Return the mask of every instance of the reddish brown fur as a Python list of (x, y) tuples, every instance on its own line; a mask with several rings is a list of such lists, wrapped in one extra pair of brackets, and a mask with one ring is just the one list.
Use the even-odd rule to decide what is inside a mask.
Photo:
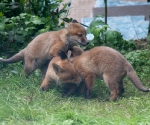
[(86, 88), (87, 90), (85, 95), (87, 99), (89, 97), (89, 93), (91, 90), (93, 86), (95, 78), (102, 78), (105, 82), (109, 89), (111, 93), (110, 101), (111, 100), (116, 100), (119, 94), (120, 96), (122, 95), (124, 91), (123, 84), (123, 79), (126, 75), (127, 74), (130, 79), (136, 87), (142, 91), (149, 91), (149, 89), (146, 89), (142, 84), (140, 81), (131, 65), (120, 53), (113, 49), (108, 47), (100, 46), (102, 47), (96, 47), (86, 52), (79, 56), (72, 59), (74, 65), (76, 70), (78, 71), (83, 78), (85, 78)]
[[(72, 63), (71, 63), (67, 60), (61, 60), (61, 58), (59, 57), (54, 57), (51, 61), (48, 67), (48, 69), (46, 73), (45, 77), (41, 85), (40, 89), (43, 90), (47, 90), (51, 84), (52, 83), (54, 82), (59, 85), (66, 83), (72, 83), (79, 84), (82, 79), (81, 79), (80, 75), (76, 71)], [(71, 76), (73, 77), (70, 77)]]
[[(120, 53), (113, 49), (108, 47), (102, 46), (100, 47), (96, 47), (90, 50), (83, 53), (79, 56), (74, 57), (69, 60), (74, 64), (74, 66), (75, 68), (80, 75), (85, 81), (86, 87), (85, 98), (89, 98), (89, 94), (94, 84), (94, 82), (96, 78), (100, 78), (104, 80), (110, 91), (111, 95), (112, 96), (108, 99), (113, 101), (117, 99), (117, 97), (122, 95), (124, 91), (123, 82), (124, 77), (127, 75), (134, 85), (140, 90), (146, 92), (150, 91), (150, 89), (145, 88), (142, 84), (136, 73), (131, 65)], [(70, 72), (71, 73), (71, 68), (70, 70), (69, 68), (68, 73)], [(69, 61), (65, 64), (68, 65)], [(72, 76), (71, 74), (70, 77), (69, 80)], [(76, 89), (75, 87), (72, 88)], [(73, 92), (73, 90), (70, 91)], [(66, 70), (67, 72), (67, 67)]]
[[(81, 78), (81, 77), (77, 71), (75, 70), (74, 65), (70, 62), (68, 61), (70, 60), (63, 60), (59, 57), (54, 57), (50, 62), (47, 70), (46, 75), (40, 87), (41, 90), (47, 90), (52, 83), (55, 82), (57, 84), (67, 83), (66, 84), (66, 86), (70, 87), (70, 82), (71, 83), (74, 83), (72, 84), (71, 84), (72, 90), (70, 89), (68, 93), (72, 93), (77, 86), (78, 85), (75, 85), (80, 83), (82, 79)], [(71, 54), (69, 50), (69, 59), (71, 55), (71, 57), (72, 57), (80, 55), (84, 52), (83, 51), (80, 47), (74, 46), (71, 48)], [(75, 83), (76, 83), (77, 84), (73, 84)], [(67, 84), (68, 82), (69, 84)], [(70, 77), (71, 76), (73, 77)]]
[(14, 63), (19, 61), (24, 60), (25, 63), (24, 68), (25, 73), (29, 75), (31, 73), (36, 69), (39, 68), (42, 72), (42, 77), (44, 78), (47, 68), (49, 62), (53, 57), (58, 56), (60, 50), (66, 52), (74, 46), (78, 44), (85, 45), (89, 44), (86, 38), (86, 31), (80, 24), (76, 23), (69, 23), (67, 27), (58, 31), (53, 31), (44, 33), (39, 35), (32, 40), (25, 49), (22, 50), (18, 53), (12, 57), (8, 59), (4, 59), (0, 58), (0, 61), (7, 63)]

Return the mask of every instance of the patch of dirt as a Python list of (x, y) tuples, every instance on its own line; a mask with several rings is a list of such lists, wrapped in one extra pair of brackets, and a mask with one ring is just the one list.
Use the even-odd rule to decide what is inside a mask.
[(150, 33), (149, 33), (147, 38), (146, 38), (135, 40), (134, 41), (138, 46), (139, 50), (141, 48), (146, 49), (148, 44), (150, 43)]

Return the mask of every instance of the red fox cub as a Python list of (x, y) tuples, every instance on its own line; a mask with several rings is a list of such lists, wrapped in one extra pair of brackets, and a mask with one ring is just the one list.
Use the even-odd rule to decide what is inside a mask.
[[(55, 83), (59, 85), (64, 85), (68, 86), (68, 83), (73, 83), (71, 87), (77, 84), (77, 85), (80, 84), (80, 83), (82, 79), (78, 72), (75, 69), (73, 64), (66, 59), (67, 57), (68, 56), (64, 53), (60, 54), (62, 55), (53, 58), (50, 62), (44, 79), (41, 85), (40, 90), (47, 90), (53, 82), (54, 83)], [(74, 56), (72, 57), (79, 55), (84, 51), (82, 49), (76, 46), (75, 46), (71, 49), (71, 53), (69, 51), (69, 56), (68, 54), (69, 58), (71, 56)], [(75, 90), (73, 89), (70, 93), (71, 93)], [(71, 55), (70, 54), (71, 54), (73, 54)]]
[[(72, 70), (74, 70), (75, 69), (80, 75), (84, 81), (86, 86), (85, 89), (85, 98), (87, 99), (89, 98), (89, 94), (94, 84), (94, 80), (97, 78), (100, 78), (104, 80), (110, 91), (111, 95), (109, 99), (111, 101), (113, 101), (117, 99), (117, 97), (122, 95), (124, 91), (123, 82), (124, 77), (127, 75), (128, 77), (136, 87), (140, 90), (144, 92), (146, 92), (150, 91), (150, 89), (145, 88), (142, 84), (135, 71), (129, 62), (117, 51), (111, 48), (103, 46), (99, 46), (101, 47), (96, 47), (88, 51), (84, 52), (80, 55), (72, 58), (70, 58), (70, 62), (66, 61), (66, 62), (65, 66), (67, 66), (71, 61), (74, 65), (74, 67)], [(71, 69), (68, 70), (68, 67), (67, 67), (60, 67), (67, 71), (70, 76), (71, 77), (67, 76), (68, 80), (72, 78), (73, 77), (71, 73)], [(65, 80), (67, 81), (66, 77)], [(72, 90), (71, 90), (72, 92), (74, 91)], [(75, 88), (70, 88), (73, 89)]]
[(60, 50), (66, 52), (74, 46), (78, 44), (84, 45), (84, 46), (88, 44), (88, 41), (86, 37), (86, 30), (78, 23), (69, 23), (66, 28), (62, 29), (58, 31), (53, 31), (44, 33), (39, 35), (32, 40), (28, 45), (28, 46), (13, 56), (11, 58), (7, 59), (0, 58), (0, 62), (1, 61), (5, 63), (14, 63), (20, 61), (24, 61), (24, 70), (27, 75), (31, 74), (34, 70), (39, 68), (40, 69), (42, 73), (42, 77), (44, 78), (49, 62), (53, 57), (58, 56), (58, 54)]

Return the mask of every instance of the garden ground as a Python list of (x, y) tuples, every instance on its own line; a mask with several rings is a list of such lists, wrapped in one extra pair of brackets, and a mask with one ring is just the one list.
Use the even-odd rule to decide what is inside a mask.
[[(108, 89), (105, 85), (101, 80), (97, 80), (91, 94), (91, 98), (89, 100), (85, 100), (83, 96), (74, 96), (66, 98), (62, 98), (61, 94), (62, 88), (55, 86), (46, 92), (40, 92), (39, 87), (41, 83), (41, 77), (38, 71), (34, 73), (27, 79), (24, 77), (21, 63), (16, 63), (18, 64), (13, 64), (1, 69), (0, 76), (0, 124), (5, 125), (26, 125), (30, 124), (35, 125), (91, 125), (105, 125), (109, 124), (116, 125), (146, 125), (150, 124), (150, 118), (149, 120), (150, 112), (150, 103), (149, 96), (150, 98), (150, 93), (145, 93), (141, 92), (135, 88), (133, 84), (132, 84), (125, 78), (125, 92), (123, 97), (114, 102), (110, 102), (104, 101), (109, 97), (109, 93)], [(146, 86), (150, 87), (149, 81), (143, 81)]]

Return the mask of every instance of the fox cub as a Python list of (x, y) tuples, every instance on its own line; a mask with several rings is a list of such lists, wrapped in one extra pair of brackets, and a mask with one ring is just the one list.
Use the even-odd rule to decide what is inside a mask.
[(59, 52), (60, 50), (66, 52), (74, 46), (79, 44), (84, 46), (88, 44), (88, 41), (86, 37), (86, 31), (83, 26), (82, 26), (78, 23), (69, 23), (66, 28), (62, 29), (58, 31), (52, 31), (41, 34), (34, 38), (28, 45), (28, 46), (13, 56), (11, 58), (7, 59), (0, 58), (0, 62), (1, 61), (5, 63), (13, 63), (21, 61), (24, 61), (24, 70), (27, 75), (31, 74), (34, 70), (39, 69), (41, 70), (43, 79), (44, 79), (47, 68), (50, 60), (54, 57), (59, 55)]
[[(79, 47), (75, 46), (73, 46), (71, 50), (71, 51), (68, 52), (68, 55), (65, 54), (67, 53), (61, 53), (61, 55), (53, 58), (50, 62), (44, 79), (42, 82), (40, 89), (41, 90), (47, 90), (50, 86), (52, 83), (56, 83), (58, 85), (65, 85), (66, 87), (70, 85), (70, 84), (67, 83), (73, 83), (71, 87), (75, 85), (75, 86), (79, 84), (80, 84), (80, 83), (82, 79), (78, 72), (75, 69), (73, 64), (67, 59), (66, 58), (74, 57), (79, 55), (82, 54), (83, 50)], [(71, 92), (75, 90), (74, 89), (70, 92), (71, 93), (73, 93)], [(71, 76), (73, 77), (70, 77)]]
[[(81, 76), (82, 80), (80, 79), (73, 83), (75, 83), (79, 84), (79, 80), (83, 85), (83, 81), (84, 81), (85, 87), (85, 98), (89, 98), (89, 94), (94, 84), (94, 80), (97, 78), (100, 78), (104, 80), (110, 91), (111, 95), (109, 99), (109, 100), (113, 101), (117, 99), (117, 97), (122, 95), (124, 91), (123, 82), (124, 77), (127, 75), (128, 77), (135, 86), (136, 87), (140, 90), (144, 92), (146, 92), (150, 91), (150, 89), (145, 88), (142, 84), (135, 71), (129, 62), (125, 59), (123, 55), (122, 55), (117, 51), (109, 47), (101, 46), (100, 47), (96, 47), (88, 51), (82, 53), (81, 55), (70, 58), (68, 62), (67, 58), (66, 61), (64, 60), (66, 64), (64, 64), (61, 68), (67, 72), (69, 76), (65, 77), (64, 76), (65, 80), (66, 81), (73, 78), (73, 74), (70, 72), (75, 71)], [(72, 93), (76, 87), (72, 87), (71, 90)], [(70, 67), (68, 65), (69, 64), (72, 63), (73, 65), (74, 66)], [(60, 75), (65, 75), (62, 71), (61, 73), (63, 74), (57, 74)], [(59, 79), (59, 81), (60, 83), (62, 79)], [(71, 94), (70, 92), (69, 90), (69, 94)], [(61, 62), (62, 61), (58, 62), (61, 63)]]

